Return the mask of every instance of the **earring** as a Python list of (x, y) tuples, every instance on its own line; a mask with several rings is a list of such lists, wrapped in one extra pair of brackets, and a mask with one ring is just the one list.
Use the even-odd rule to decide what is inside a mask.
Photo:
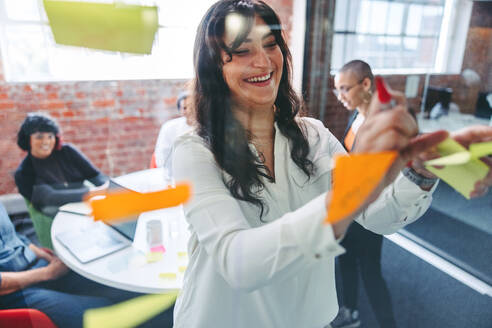
[(372, 92), (373, 91), (369, 90), (368, 91), (364, 93), (362, 99), (363, 97), (363, 102), (365, 103), (369, 103), (372, 97)]

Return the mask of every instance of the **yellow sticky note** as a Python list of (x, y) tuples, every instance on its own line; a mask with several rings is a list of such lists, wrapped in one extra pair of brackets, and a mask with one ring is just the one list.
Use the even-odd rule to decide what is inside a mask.
[(146, 255), (146, 259), (147, 263), (151, 263), (161, 261), (163, 257), (163, 254), (160, 252), (148, 252)]
[(181, 252), (177, 252), (178, 257), (182, 258), (187, 257), (187, 252), (179, 251)]
[(471, 155), (470, 152), (464, 151), (457, 153), (427, 161), (424, 163), (427, 165), (437, 165), (441, 166), (446, 165), (460, 165), (466, 163), (471, 159)]
[[(468, 199), (470, 198), (470, 194), (473, 190), (476, 182), (485, 178), (489, 170), (488, 166), (476, 157), (469, 154), (469, 159), (465, 162), (461, 162), (455, 159), (460, 158), (463, 160), (467, 157), (459, 154), (470, 153), (462, 145), (450, 138), (448, 138), (437, 146), (437, 150), (442, 156), (443, 161), (441, 162), (434, 160), (426, 162), (426, 169), (428, 170), (443, 180)], [(479, 147), (479, 151), (475, 150), (475, 154), (483, 157), (484, 148)], [(431, 165), (445, 165), (444, 167), (438, 168)], [(456, 160), (449, 163), (450, 158)], [(435, 164), (437, 163), (445, 163), (443, 164)], [(487, 149), (488, 145), (484, 147)]]
[(150, 54), (156, 32), (158, 28), (158, 14), (157, 7), (130, 5), (119, 3), (101, 3), (74, 1), (43, 0), (44, 6), (56, 43), (66, 45), (85, 47), (95, 49), (142, 54)]
[(492, 141), (489, 142), (477, 143), (470, 145), (470, 153), (471, 153), (473, 157), (478, 158), (486, 156), (492, 154)]
[(84, 328), (98, 328), (102, 327), (109, 328), (128, 328), (138, 326), (152, 318), (172, 306), (177, 298), (178, 292), (171, 292), (173, 293), (147, 295), (139, 297), (111, 306), (87, 310), (83, 316), (83, 324)]
[(179, 266), (178, 269), (179, 272), (184, 273), (186, 271), (187, 267), (188, 266)]
[(358, 209), (366, 200), (378, 185), (391, 165), (397, 157), (397, 153), (393, 151), (368, 154), (358, 154), (339, 156), (335, 157), (335, 166), (333, 174), (333, 183), (332, 198), (328, 210), (328, 214), (325, 223), (334, 223), (346, 217)]
[(177, 278), (177, 274), (173, 272), (164, 272), (159, 274), (159, 278), (164, 279), (173, 280)]

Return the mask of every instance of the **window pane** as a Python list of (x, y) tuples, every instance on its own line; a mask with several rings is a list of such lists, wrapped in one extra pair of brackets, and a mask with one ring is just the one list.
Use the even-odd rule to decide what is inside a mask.
[(405, 6), (404, 4), (398, 3), (390, 3), (389, 6), (389, 14), (386, 29), (386, 33), (389, 34), (397, 35), (401, 34), (402, 30), (402, 25)]
[(41, 20), (39, 7), (42, 4), (37, 0), (2, 0), (5, 1), (5, 7), (8, 19), (15, 20), (33, 21), (37, 21)]
[(422, 29), (422, 25), (423, 7), (422, 5), (410, 5), (408, 10), (408, 14), (406, 32), (407, 35), (419, 35), (419, 34)]
[(344, 34), (335, 34), (333, 41), (332, 61), (331, 65), (332, 69), (336, 69), (337, 70), (341, 68), (345, 62), (344, 57), (345, 59), (345, 49), (344, 45), (346, 37)]
[(4, 59), (4, 68), (9, 77), (18, 78), (24, 76), (30, 76), (34, 79), (39, 79), (49, 74), (48, 55), (48, 51), (47, 42), (45, 37), (47, 33), (47, 27), (28, 25), (15, 25), (11, 26), (6, 26), (4, 30), (5, 34), (5, 43), (1, 44), (4, 56), (8, 61)]
[(384, 34), (386, 29), (386, 23), (389, 5), (386, 1), (372, 1), (366, 0), (362, 1), (360, 10), (359, 19), (357, 26), (357, 32), (362, 33), (371, 33)]
[[(202, 17), (207, 10), (217, 0), (202, 0), (198, 1), (194, 0), (181, 0), (177, 1), (159, 1), (155, 3), (159, 8), (159, 24), (163, 26), (169, 26), (176, 27), (178, 26), (196, 29)], [(189, 9), (193, 7), (193, 11)]]
[(359, 23), (362, 3), (365, 0), (350, 0), (349, 3), (350, 3), (348, 19), (347, 24), (347, 30), (352, 32), (356, 31), (356, 28)]
[(439, 6), (431, 6), (413, 5), (409, 5), (409, 13), (407, 22), (406, 35), (439, 35), (442, 19), (443, 7)]
[(350, 2), (350, 0), (346, 0), (348, 1), (337, 1), (336, 4), (335, 14), (334, 29), (337, 31), (342, 31), (346, 30), (347, 26), (347, 16), (348, 6)]
[(425, 6), (423, 14), (423, 21), (421, 34), (426, 35), (438, 35), (440, 31), (442, 19), (443, 11), (443, 7), (433, 6)]
[[(216, 0), (206, 0), (196, 1), (192, 0), (172, 1), (134, 0), (122, 0), (126, 4), (159, 5), (159, 24), (166, 28), (160, 28), (155, 40), (151, 55), (144, 56), (66, 46), (55, 44), (49, 26), (42, 25), (41, 21), (45, 16), (44, 10), (38, 8), (38, 0), (6, 0), (11, 18), (41, 22), (39, 26), (23, 24), (7, 25), (4, 30), (2, 43), (3, 59), (7, 80), (19, 82), (23, 81), (70, 80), (91, 80), (134, 79), (189, 78), (193, 76), (193, 45), (197, 26), (204, 12)], [(114, 2), (114, 0), (94, 0), (94, 2)]]
[(431, 38), (415, 38), (409, 37), (403, 39), (403, 52), (402, 56), (403, 60), (403, 67), (416, 68), (433, 68), (435, 59), (435, 55), (437, 48), (437, 39)]
[(399, 2), (403, 2), (421, 4), (427, 4), (440, 5), (444, 5), (445, 1), (446, 0), (399, 0)]

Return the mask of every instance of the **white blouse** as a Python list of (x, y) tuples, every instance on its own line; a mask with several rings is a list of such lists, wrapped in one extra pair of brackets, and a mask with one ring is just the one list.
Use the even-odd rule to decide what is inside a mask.
[[(184, 206), (186, 217), (190, 225), (191, 237), (188, 246), (190, 260), (185, 276), (184, 285), (175, 305), (175, 328), (212, 327), (216, 328), (311, 327), (321, 328), (330, 323), (338, 311), (334, 271), (334, 258), (345, 251), (334, 237), (332, 226), (322, 223), (328, 211), (325, 207), (325, 194), (331, 187), (332, 156), (346, 152), (338, 141), (317, 119), (303, 118), (299, 121), (304, 125), (310, 147), (309, 159), (316, 165), (316, 173), (309, 179), (291, 159), (288, 139), (276, 128), (274, 150), (275, 184), (263, 179), (266, 188), (257, 191), (267, 205), (268, 211), (261, 222), (258, 207), (250, 203), (234, 199), (223, 182), (229, 178), (217, 165), (211, 152), (201, 138), (192, 132), (180, 137), (175, 145), (174, 168), (176, 181), (190, 181), (193, 189), (193, 198)], [(363, 226), (375, 232), (387, 234), (392, 233), (421, 216), (430, 205), (432, 192), (424, 192), (401, 174), (394, 183), (386, 188), (381, 195), (357, 220)]]
[(172, 159), (171, 157), (173, 149), (173, 145), (176, 140), (179, 136), (184, 134), (191, 130), (193, 127), (188, 125), (185, 117), (180, 117), (175, 119), (170, 120), (163, 124), (160, 130), (157, 140), (154, 152), (157, 167), (164, 167), (169, 175), (172, 175)]

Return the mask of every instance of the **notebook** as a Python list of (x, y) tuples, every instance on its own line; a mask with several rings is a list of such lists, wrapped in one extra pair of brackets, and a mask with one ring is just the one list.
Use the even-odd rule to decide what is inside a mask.
[[(131, 245), (135, 235), (138, 218), (138, 215), (126, 218), (125, 221), (113, 221), (109, 223), (97, 222), (90, 222), (83, 230), (69, 231), (57, 234), (55, 237), (82, 263), (87, 263), (117, 251)], [(62, 206), (59, 210), (63, 212), (87, 216), (91, 214), (91, 209), (87, 203), (81, 202), (79, 203), (72, 203)], [(112, 191), (117, 190), (130, 190), (111, 179), (108, 190)]]
[(67, 248), (73, 256), (77, 258), (82, 263), (87, 263), (115, 252), (129, 246), (133, 243), (121, 234), (100, 221), (95, 222), (91, 222), (83, 230), (71, 230), (59, 233), (55, 236), (57, 240)]

